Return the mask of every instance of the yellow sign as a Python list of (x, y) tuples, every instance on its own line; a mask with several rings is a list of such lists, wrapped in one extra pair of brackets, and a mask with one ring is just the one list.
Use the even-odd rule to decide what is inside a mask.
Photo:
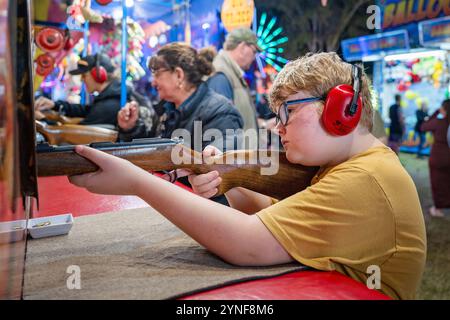
[(395, 27), (405, 24), (436, 18), (441, 15), (447, 16), (450, 15), (450, 0), (391, 0), (386, 2), (385, 0), (383, 18), (383, 29)]
[(251, 27), (253, 19), (254, 13), (254, 0), (225, 0), (222, 6), (221, 18), (224, 25), (227, 31), (229, 32), (237, 28), (244, 27)]

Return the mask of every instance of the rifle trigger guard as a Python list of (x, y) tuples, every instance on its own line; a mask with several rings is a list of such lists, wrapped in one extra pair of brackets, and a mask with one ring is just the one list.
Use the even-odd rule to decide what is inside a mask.
[(176, 170), (171, 170), (173, 171), (168, 172), (170, 171), (163, 171), (164, 173), (168, 175), (170, 179), (169, 182), (171, 183), (175, 183), (177, 180), (178, 179), (177, 172)]

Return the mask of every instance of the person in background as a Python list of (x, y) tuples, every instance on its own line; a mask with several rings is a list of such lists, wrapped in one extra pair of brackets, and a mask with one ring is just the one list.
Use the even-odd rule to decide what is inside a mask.
[[(265, 128), (269, 127), (271, 128), (275, 127), (275, 119), (276, 115), (274, 114), (270, 108), (267, 98), (266, 94), (263, 94), (259, 95), (258, 100), (256, 105), (256, 109), (258, 117), (258, 119), (265, 120), (265, 123), (259, 126)], [(272, 118), (272, 123), (268, 123)]]
[[(203, 56), (206, 60), (212, 64), (213, 64), (214, 60), (218, 53), (216, 48), (213, 46), (209, 46), (202, 48), (199, 50), (199, 54)], [(214, 70), (213, 71), (214, 73)]]
[[(208, 84), (211, 89), (231, 100), (244, 119), (244, 130), (252, 129), (258, 130), (257, 116), (255, 106), (247, 83), (244, 77), (244, 72), (250, 68), (255, 59), (258, 52), (262, 51), (258, 44), (257, 37), (250, 28), (238, 28), (228, 33), (224, 45), (224, 49), (219, 51), (219, 53), (215, 56), (213, 64), (215, 69), (215, 74), (208, 79)], [(257, 149), (257, 145), (250, 145), (249, 148), (253, 149)]]
[(449, 148), (450, 148), (450, 124), (449, 124), (447, 132), (447, 140)]
[(401, 145), (405, 131), (404, 117), (401, 105), (401, 95), (396, 93), (395, 98), (395, 103), (390, 107), (389, 112), (390, 122), (391, 120), (390, 126), (390, 130), (388, 142), (388, 146), (397, 154), (399, 153), (399, 149)]
[[(164, 110), (161, 118), (162, 123), (161, 134), (162, 138), (170, 138), (179, 129), (184, 129), (190, 133), (191, 141), (185, 141), (190, 147), (200, 152), (208, 145), (212, 145), (225, 152), (229, 146), (233, 149), (239, 148), (241, 141), (239, 134), (227, 135), (227, 130), (235, 131), (243, 128), (243, 121), (241, 116), (230, 100), (210, 89), (204, 81), (205, 76), (211, 74), (213, 67), (211, 61), (200, 54), (193, 48), (188, 45), (180, 43), (172, 43), (162, 47), (149, 61), (149, 68), (153, 75), (152, 85), (158, 91)], [(145, 118), (138, 111), (135, 105), (129, 104), (118, 113), (119, 139), (123, 141), (129, 141), (136, 138), (147, 138), (149, 130)], [(216, 137), (211, 141), (202, 139), (208, 129), (214, 129), (220, 131), (222, 137)], [(226, 196), (218, 196), (214, 201), (227, 205)], [(177, 177), (176, 169), (168, 175), (173, 183)], [(201, 128), (201, 132), (197, 132), (201, 141), (196, 141), (195, 127)], [(179, 182), (189, 185), (186, 177)]]
[(80, 59), (77, 63), (77, 69), (68, 72), (72, 75), (81, 75), (83, 81), (86, 87), (87, 92), (94, 96), (93, 103), (85, 106), (78, 104), (71, 104), (65, 101), (53, 101), (42, 96), (35, 101), (35, 111), (54, 110), (65, 116), (72, 117), (80, 117), (85, 118), (79, 123), (83, 125), (101, 125), (111, 129), (115, 129), (117, 125), (117, 115), (121, 106), (121, 84), (113, 75), (115, 69), (107, 56), (100, 54), (89, 55)]
[(424, 100), (421, 105), (421, 109), (416, 110), (416, 117), (417, 121), (415, 127), (415, 132), (418, 137), (419, 137), (419, 141), (417, 153), (417, 158), (422, 158), (422, 154), (421, 153), (424, 145), (426, 141), (426, 134), (425, 132), (421, 130), (421, 127), (424, 122), (424, 121), (428, 119), (428, 107), (426, 102)]
[[(211, 73), (213, 69), (212, 63), (190, 46), (180, 43), (171, 43), (162, 47), (149, 61), (149, 68), (153, 75), (152, 86), (157, 90), (163, 106), (161, 137), (166, 138), (171, 138), (173, 132), (177, 129), (185, 129), (190, 132), (192, 139), (189, 143), (192, 149), (196, 145), (194, 138), (194, 122), (199, 120), (202, 124), (202, 134), (209, 129), (218, 129), (226, 139), (238, 139), (233, 136), (227, 137), (225, 133), (227, 129), (241, 129), (244, 124), (239, 113), (229, 100), (209, 88), (203, 79)], [(131, 141), (132, 139), (149, 137), (146, 121), (139, 113), (135, 105), (130, 103), (125, 106), (117, 115), (119, 130), (119, 137), (121, 141)], [(228, 141), (217, 140), (212, 142), (204, 141), (200, 143), (201, 151), (210, 143), (222, 150), (226, 149)]]
[(450, 123), (450, 99), (448, 99), (443, 101), (441, 107), (426, 121), (421, 126), (421, 130), (425, 132), (428, 131), (432, 132), (434, 140), (431, 149), (429, 160), (429, 167), (432, 193), (434, 205), (430, 209), (429, 214), (436, 217), (443, 217), (444, 215), (443, 209), (450, 208), (450, 148), (447, 139), (447, 133)]
[[(269, 133), (275, 128), (276, 124), (276, 116), (270, 108), (266, 94), (260, 94), (257, 100), (256, 108), (258, 119), (258, 124), (259, 128), (268, 130)], [(279, 148), (280, 143), (274, 146), (272, 139), (273, 139), (272, 134), (266, 135), (259, 135), (260, 143), (260, 147), (270, 149), (273, 147), (275, 148)]]

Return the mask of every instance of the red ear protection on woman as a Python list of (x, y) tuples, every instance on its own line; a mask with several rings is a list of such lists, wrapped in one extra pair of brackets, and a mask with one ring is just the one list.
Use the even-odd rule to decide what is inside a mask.
[(101, 84), (107, 81), (108, 77), (106, 69), (102, 66), (100, 64), (100, 58), (98, 54), (97, 53), (95, 57), (96, 61), (96, 67), (91, 69), (91, 74), (93, 78), (96, 82)]
[(357, 126), (361, 117), (362, 109), (362, 100), (360, 96), (361, 80), (361, 74), (362, 72), (360, 67), (353, 65), (352, 66), (353, 87), (349, 85), (339, 85), (331, 89), (327, 95), (322, 116), (322, 122), (327, 132), (333, 135), (342, 136), (351, 133)]

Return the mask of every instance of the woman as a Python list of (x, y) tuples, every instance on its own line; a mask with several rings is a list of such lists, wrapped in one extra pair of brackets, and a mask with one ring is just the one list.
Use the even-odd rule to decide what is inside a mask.
[[(239, 113), (229, 100), (209, 89), (203, 79), (213, 71), (212, 63), (202, 55), (198, 54), (195, 49), (187, 45), (179, 43), (171, 43), (161, 48), (156, 55), (149, 60), (149, 68), (153, 74), (152, 85), (158, 92), (164, 108), (161, 136), (169, 139), (173, 134), (178, 136), (180, 131), (175, 129), (185, 129), (191, 139), (185, 142), (192, 148), (201, 151), (208, 145), (212, 144), (220, 149), (224, 149), (228, 146), (234, 147), (234, 135), (226, 137), (224, 132), (228, 129), (242, 129), (243, 121)], [(149, 137), (145, 116), (140, 115), (136, 104), (130, 103), (118, 113), (118, 122), (120, 129), (120, 140), (128, 141), (134, 138)], [(224, 139), (214, 136), (215, 140), (205, 139), (199, 140), (208, 129), (218, 129)], [(193, 139), (196, 134), (196, 141)], [(193, 128), (198, 128), (197, 132)], [(229, 145), (228, 141), (233, 144)]]
[(445, 216), (441, 209), (450, 208), (450, 149), (447, 140), (447, 132), (450, 122), (450, 99), (446, 99), (442, 104), (439, 110), (436, 111), (429, 120), (422, 124), (421, 129), (423, 131), (430, 131), (433, 133), (434, 141), (431, 150), (429, 161), (430, 174), (432, 193), (434, 204), (430, 209), (430, 215), (440, 217)]

